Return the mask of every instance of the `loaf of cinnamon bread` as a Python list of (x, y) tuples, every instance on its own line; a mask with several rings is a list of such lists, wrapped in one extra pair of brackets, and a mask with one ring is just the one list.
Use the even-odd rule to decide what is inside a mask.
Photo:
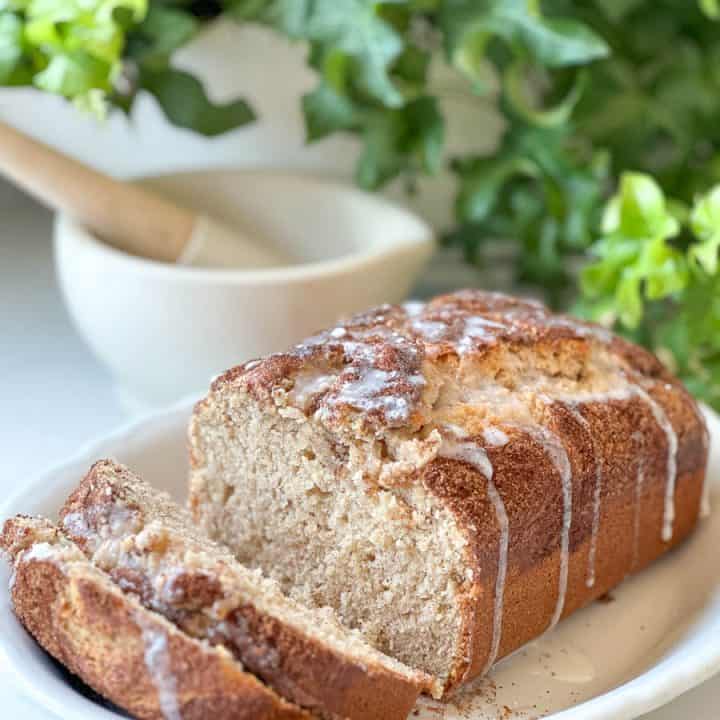
[(651, 354), (597, 326), (554, 314), (538, 303), (490, 293), (463, 291), (424, 303), (380, 307), (316, 335), (290, 350), (242, 365), (221, 376), (195, 410), (191, 425), (191, 511), (211, 536), (230, 547), (241, 562), (264, 571), (296, 600), (310, 606), (328, 606), (379, 650), (431, 675), (436, 697), (487, 671), (497, 661), (652, 562), (691, 533), (701, 511), (708, 446), (705, 424), (694, 400)]

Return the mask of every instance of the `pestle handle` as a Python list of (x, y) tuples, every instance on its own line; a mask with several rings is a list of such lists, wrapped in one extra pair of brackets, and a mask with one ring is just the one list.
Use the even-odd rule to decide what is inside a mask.
[(153, 193), (131, 184), (115, 180), (0, 122), (0, 173), (53, 209), (68, 213), (108, 243), (126, 252), (165, 262), (173, 262), (180, 256), (192, 235), (196, 217), (192, 211), (178, 206)]

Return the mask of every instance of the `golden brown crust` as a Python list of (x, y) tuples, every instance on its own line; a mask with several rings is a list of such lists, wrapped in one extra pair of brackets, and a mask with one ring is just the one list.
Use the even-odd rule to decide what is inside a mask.
[(392, 674), (380, 666), (352, 661), (322, 644), (301, 636), (295, 629), (275, 618), (259, 613), (253, 606), (247, 605), (233, 612), (228, 619), (229, 633), (222, 638), (223, 644), (236, 655), (245, 659), (246, 665), (285, 696), (321, 715), (371, 720), (375, 718), (406, 718), (414, 706), (422, 687)]
[[(50, 543), (55, 549), (32, 554), (17, 549), (23, 542), (26, 550), (39, 545), (28, 541), (33, 532), (32, 524), (9, 521), (5, 527), (2, 542), (4, 548), (16, 555), (15, 578), (12, 593), (15, 612), (25, 627), (47, 651), (101, 695), (141, 720), (176, 720), (204, 720), (213, 716), (236, 720), (310, 720), (308, 713), (286, 702), (248, 673), (226, 652), (210, 647), (188, 637), (120, 591), (105, 575), (90, 565), (79, 552)], [(40, 543), (48, 543), (50, 532), (38, 537)], [(153, 662), (161, 665), (153, 670)]]
[[(108, 460), (96, 462), (59, 512), (66, 532), (91, 558), (104, 539), (122, 538), (132, 550), (115, 559), (117, 566), (104, 568), (126, 591), (134, 593), (144, 605), (160, 613), (187, 633), (225, 647), (239, 659), (246, 668), (291, 701), (322, 716), (367, 720), (382, 717), (388, 720), (405, 718), (413, 707), (427, 678), (406, 676), (367, 657), (361, 660), (281, 619), (258, 610), (248, 598), (238, 603), (236, 586), (231, 583), (234, 560), (206, 537), (198, 538), (192, 534), (190, 517), (167, 498), (145, 483), (127, 468)], [(169, 581), (154, 582), (141, 559), (146, 549), (132, 544), (140, 532), (151, 524), (164, 545), (151, 548), (157, 561), (162, 557), (173, 568)], [(201, 567), (190, 568), (182, 559), (189, 554), (203, 558)], [(223, 608), (221, 618), (213, 608), (216, 602)], [(121, 516), (130, 529), (116, 523)], [(229, 582), (226, 588), (220, 578)]]
[[(649, 392), (663, 408), (678, 435), (677, 474), (673, 503), (675, 514), (671, 539), (662, 540), (667, 476), (668, 439), (645, 401), (637, 397), (591, 401), (570, 409), (567, 403), (554, 402), (547, 409), (547, 425), (563, 443), (572, 469), (573, 510), (570, 531), (567, 586), (562, 618), (590, 603), (685, 539), (698, 520), (707, 459), (704, 424), (693, 400), (679, 385), (657, 385)], [(493, 481), (504, 503), (510, 526), (509, 567), (504, 594), (502, 636), (497, 659), (502, 658), (547, 629), (556, 607), (560, 573), (563, 499), (559, 473), (542, 442), (521, 428), (501, 425), (509, 441), (500, 448), (487, 443), (481, 436), (469, 439), (484, 449), (493, 467)], [(458, 460), (439, 458), (427, 466), (420, 480), (450, 508), (466, 535), (476, 582), (465, 591), (466, 662), (458, 665), (446, 685), (446, 693), (482, 672), (490, 653), (493, 629), (488, 620), (495, 612), (492, 589), (497, 579), (500, 529), (482, 477), (477, 468)], [(595, 540), (594, 583), (588, 586), (597, 463), (602, 467), (599, 526)], [(637, 482), (642, 471), (642, 486)]]

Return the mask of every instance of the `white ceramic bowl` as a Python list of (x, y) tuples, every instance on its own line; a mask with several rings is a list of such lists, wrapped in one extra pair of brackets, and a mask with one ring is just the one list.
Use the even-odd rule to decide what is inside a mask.
[(56, 222), (55, 245), (58, 276), (69, 310), (82, 335), (118, 380), (126, 398), (140, 405), (161, 405), (189, 392), (205, 390), (212, 375), (244, 360), (280, 350), (335, 321), (340, 316), (385, 302), (397, 302), (405, 298), (434, 247), (430, 226), (410, 212), (381, 198), (330, 180), (295, 173), (260, 170), (219, 170), (158, 176), (140, 181), (188, 206), (192, 206), (275, 243), (303, 264), (262, 270), (208, 270), (164, 264), (124, 254), (104, 244), (66, 216)]

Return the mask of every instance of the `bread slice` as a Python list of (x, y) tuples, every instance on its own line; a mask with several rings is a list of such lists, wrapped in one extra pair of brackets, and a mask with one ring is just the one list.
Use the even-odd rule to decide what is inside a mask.
[(596, 326), (553, 314), (537, 302), (477, 291), (463, 291), (422, 303), (377, 308), (318, 334), (290, 350), (233, 368), (214, 382), (207, 398), (197, 405), (190, 426), (192, 512), (210, 535), (229, 546), (241, 561), (277, 579), (284, 591), (303, 604), (333, 607), (342, 621), (384, 652), (435, 676), (434, 692), (447, 692), (488, 670), (493, 663), (554, 626), (562, 618), (595, 599), (687, 537), (696, 524), (701, 507), (708, 447), (705, 425), (694, 400), (651, 354)]
[(0, 547), (8, 553), (14, 564), (12, 598), (16, 615), (43, 648), (102, 696), (141, 720), (206, 720), (211, 717), (229, 720), (310, 720), (311, 715), (281, 698), (250, 674), (225, 650), (192, 638), (155, 613), (146, 609), (132, 596), (124, 593), (48, 520), (18, 516), (6, 522), (0, 540)]
[(166, 617), (189, 635), (226, 647), (245, 667), (287, 699), (323, 717), (359, 720), (406, 718), (421, 691), (430, 679), (371, 648), (360, 636), (340, 626), (329, 611), (307, 610), (283, 595), (275, 583), (238, 563), (234, 556), (199, 530), (188, 512), (123, 466), (108, 460), (97, 462), (66, 502), (60, 513), (63, 530), (79, 545), (94, 564), (110, 575), (126, 592), (135, 595), (146, 606)]

